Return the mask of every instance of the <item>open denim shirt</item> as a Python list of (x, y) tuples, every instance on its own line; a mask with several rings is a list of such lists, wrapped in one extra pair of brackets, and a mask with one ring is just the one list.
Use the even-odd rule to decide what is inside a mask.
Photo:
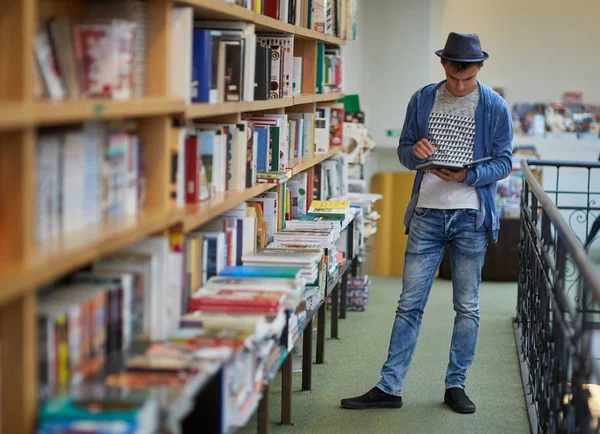
[[(478, 165), (468, 170), (464, 183), (475, 187), (480, 201), (480, 207), (476, 221), (476, 230), (487, 230), (492, 235), (493, 243), (497, 242), (500, 223), (496, 210), (496, 182), (509, 176), (512, 169), (512, 150), (513, 126), (509, 108), (505, 100), (488, 86), (478, 82), (480, 93), (480, 99), (475, 114), (475, 128), (474, 160), (490, 156), (496, 157), (492, 160)], [(412, 97), (409, 103), (397, 151), (400, 162), (408, 169), (415, 170), (416, 166), (426, 161), (415, 157), (413, 151), (415, 144), (423, 138), (429, 139), (428, 127), (430, 114), (434, 104), (437, 88), (445, 84), (445, 80), (439, 83), (428, 85), (418, 90)], [(419, 191), (424, 172), (419, 170), (414, 181), (411, 198), (404, 217), (404, 223), (408, 234), (412, 217), (417, 203)]]

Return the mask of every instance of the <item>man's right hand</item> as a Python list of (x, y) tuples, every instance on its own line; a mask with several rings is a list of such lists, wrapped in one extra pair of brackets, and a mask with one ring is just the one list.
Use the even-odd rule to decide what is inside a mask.
[(427, 139), (422, 139), (416, 143), (413, 150), (413, 153), (415, 157), (421, 160), (425, 159), (434, 153), (436, 149)]

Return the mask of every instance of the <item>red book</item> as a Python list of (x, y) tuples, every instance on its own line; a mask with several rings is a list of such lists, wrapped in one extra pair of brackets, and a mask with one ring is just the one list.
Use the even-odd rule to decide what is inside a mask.
[(200, 156), (198, 152), (198, 138), (195, 136), (187, 136), (185, 143), (185, 200), (187, 204), (191, 204), (198, 203), (200, 197), (199, 193), (200, 181)]
[(264, 15), (268, 16), (275, 19), (279, 19), (280, 11), (280, 0), (264, 0)]
[(212, 312), (235, 312), (258, 313), (273, 313), (279, 311), (285, 299), (286, 295), (284, 292), (274, 291), (231, 290), (227, 289), (220, 289), (212, 291), (206, 291), (200, 290), (190, 301), (190, 311), (194, 311), (198, 310)]

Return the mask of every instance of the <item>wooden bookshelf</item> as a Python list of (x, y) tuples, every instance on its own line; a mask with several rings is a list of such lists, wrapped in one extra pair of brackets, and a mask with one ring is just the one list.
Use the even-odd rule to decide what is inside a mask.
[[(119, 250), (144, 238), (167, 230), (180, 224), (184, 232), (191, 231), (205, 224), (226, 211), (264, 192), (277, 187), (277, 184), (268, 184), (264, 183), (241, 191), (229, 191), (217, 194), (209, 200), (195, 205), (188, 205), (183, 209), (171, 208), (166, 211), (113, 220), (77, 231), (36, 246), (29, 262), (13, 268), (10, 272), (0, 276), (0, 307), (18, 297), (102, 257)], [(341, 150), (337, 146), (327, 153), (304, 159), (289, 171), (289, 176), (302, 172), (337, 154)]]
[[(104, 99), (38, 100), (34, 95), (34, 74), (37, 67), (33, 53), (39, 21), (67, 15), (75, 20), (86, 18), (88, 3), (80, 0), (15, 0), (3, 13), (0, 22), (0, 176), (0, 307), (0, 378), (0, 425), (5, 432), (31, 434), (35, 429), (38, 403), (37, 329), (38, 289), (148, 236), (165, 234), (174, 229), (194, 230), (226, 211), (270, 189), (283, 190), (276, 184), (258, 184), (242, 191), (227, 191), (197, 205), (174, 209), (170, 201), (171, 147), (174, 118), (201, 119), (210, 117), (210, 122), (238, 122), (244, 112), (291, 113), (314, 112), (318, 104), (336, 102), (343, 94), (316, 94), (316, 64), (318, 43), (342, 45), (344, 40), (268, 17), (222, 0), (161, 0), (144, 2), (146, 9), (145, 97), (122, 101)], [(144, 143), (144, 157), (146, 178), (144, 207), (137, 216), (115, 219), (38, 244), (36, 240), (36, 198), (37, 144), (41, 128), (123, 118), (138, 120), (140, 141)], [(171, 67), (172, 14), (174, 6), (192, 6), (196, 19), (241, 21), (255, 24), (257, 34), (282, 33), (295, 36), (294, 56), (303, 58), (303, 88), (306, 94), (291, 98), (248, 102), (230, 102), (218, 104), (187, 104), (181, 99), (173, 98), (170, 89), (172, 74), (178, 74)], [(290, 176), (306, 170), (312, 180), (313, 167), (340, 151), (337, 147), (326, 154), (300, 159), (295, 167), (288, 170)]]

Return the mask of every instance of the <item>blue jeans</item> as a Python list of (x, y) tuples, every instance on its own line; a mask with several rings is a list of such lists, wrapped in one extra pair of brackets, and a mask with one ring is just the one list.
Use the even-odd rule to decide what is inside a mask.
[(417, 341), (424, 311), (435, 275), (439, 267), (447, 245), (450, 245), (454, 309), (456, 313), (449, 359), (445, 383), (446, 388), (455, 387), (465, 388), (466, 373), (472, 362), (474, 356), (479, 325), (479, 299), (478, 294), (482, 268), (487, 247), (487, 232), (476, 230), (477, 210), (441, 210), (417, 208), (410, 224), (403, 276), (403, 288), (400, 298), (392, 331), (387, 360), (383, 366), (381, 373), (382, 378), (377, 387), (389, 394), (401, 397), (406, 374), (413, 356)]

